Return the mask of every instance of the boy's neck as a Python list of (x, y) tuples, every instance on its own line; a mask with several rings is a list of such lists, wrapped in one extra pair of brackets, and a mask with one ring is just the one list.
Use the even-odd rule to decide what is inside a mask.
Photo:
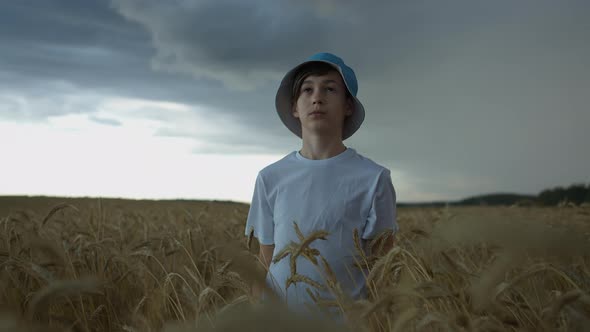
[(334, 138), (330, 139), (326, 139), (328, 137), (314, 136), (309, 137), (304, 135), (303, 140), (302, 149), (299, 151), (302, 156), (308, 159), (315, 160), (327, 159), (338, 155), (346, 150), (347, 148), (343, 143), (341, 139)]

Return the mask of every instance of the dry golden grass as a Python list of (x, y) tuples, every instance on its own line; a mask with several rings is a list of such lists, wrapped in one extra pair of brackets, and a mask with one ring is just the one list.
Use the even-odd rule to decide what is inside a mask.
[[(257, 260), (258, 245), (252, 238), (243, 236), (248, 206), (231, 202), (141, 201), (34, 198), (0, 198), (0, 331), (258, 331), (262, 330), (301, 331), (342, 331), (345, 327), (329, 322), (302, 318), (287, 312), (280, 304), (264, 305), (255, 303), (249, 296), (251, 282), (263, 280), (265, 272)], [(306, 236), (294, 225), (299, 241), (275, 256), (275, 260), (287, 259), (294, 263), (297, 256), (306, 258), (325, 273), (325, 283), (320, 284), (296, 273), (296, 266), (292, 266), (292, 277), (288, 283), (306, 283), (310, 295), (315, 298), (318, 312), (334, 306), (347, 317), (351, 331), (590, 331), (590, 207), (565, 206), (556, 208), (513, 207), (491, 208), (406, 208), (399, 211), (400, 231), (393, 249), (379, 257), (366, 255), (359, 247), (358, 266), (370, 268), (366, 278), (370, 298), (354, 301), (342, 293), (330, 266), (320, 252), (310, 247), (311, 242), (324, 240), (327, 234), (321, 231)], [(316, 298), (316, 288), (326, 288), (333, 292), (334, 299)]]

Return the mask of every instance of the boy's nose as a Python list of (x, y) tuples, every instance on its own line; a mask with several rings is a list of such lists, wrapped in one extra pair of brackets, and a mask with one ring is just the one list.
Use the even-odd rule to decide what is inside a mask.
[(315, 91), (312, 96), (312, 100), (313, 104), (322, 103), (323, 103), (323, 96), (321, 92), (319, 91)]

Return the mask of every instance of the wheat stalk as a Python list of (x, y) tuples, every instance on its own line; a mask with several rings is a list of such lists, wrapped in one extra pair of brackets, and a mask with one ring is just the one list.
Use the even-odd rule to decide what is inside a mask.
[(294, 284), (298, 282), (306, 283), (316, 288), (316, 289), (320, 289), (325, 290), (326, 288), (325, 286), (319, 283), (304, 275), (297, 274), (295, 275), (291, 275), (286, 281), (285, 285), (285, 289), (286, 289), (292, 284)]
[(293, 222), (294, 228), (297, 236), (300, 242), (304, 240), (304, 236), (295, 220)]
[(56, 213), (61, 210), (66, 208), (70, 208), (76, 211), (77, 212), (79, 212), (79, 210), (74, 206), (70, 204), (64, 203), (54, 206), (44, 218), (41, 223), (41, 226), (45, 225), (46, 222)]
[(327, 240), (327, 238), (326, 237), (330, 234), (326, 231), (322, 230), (319, 230), (312, 233), (300, 243), (298, 248), (296, 250), (292, 255), (292, 257), (297, 258), (312, 242), (317, 240), (319, 239), (323, 240)]

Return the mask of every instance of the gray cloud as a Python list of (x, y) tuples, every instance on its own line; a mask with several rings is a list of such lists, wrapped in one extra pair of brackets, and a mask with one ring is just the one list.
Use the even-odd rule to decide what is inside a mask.
[(320, 18), (307, 7), (283, 1), (270, 3), (266, 1), (201, 1), (192, 3), (178, 2), (173, 10), (166, 4), (156, 1), (145, 3), (115, 0), (113, 3), (119, 12), (130, 20), (142, 24), (151, 34), (156, 53), (152, 63), (156, 69), (169, 70), (174, 72), (189, 73), (195, 76), (224, 81), (230, 88), (251, 89), (271, 80), (279, 79), (280, 71), (290, 65), (290, 60), (305, 57), (310, 52), (309, 47), (301, 47), (303, 41), (313, 38), (320, 42), (329, 40), (329, 31), (325, 29), (326, 23), (331, 24), (336, 28), (341, 25), (340, 21), (327, 18)]
[(0, 119), (27, 122), (41, 122), (46, 121), (49, 117), (67, 114), (75, 114), (96, 112), (97, 108), (98, 98), (96, 94), (91, 91), (82, 91), (74, 85), (66, 81), (55, 80), (51, 81), (24, 79), (20, 76), (0, 71)]
[(99, 2), (87, 5), (56, 1), (32, 5), (23, 2), (0, 5), (0, 40), (5, 46), (0, 54), (0, 117), (31, 121), (51, 115), (93, 111), (91, 98), (78, 98), (79, 105), (64, 97), (80, 90), (88, 96), (121, 96), (174, 101), (192, 105), (232, 119), (232, 129), (220, 125), (215, 132), (199, 133), (178, 127), (174, 114), (162, 119), (163, 128), (156, 134), (208, 140), (211, 144), (197, 148), (197, 152), (284, 152), (297, 148), (298, 140), (283, 127), (274, 110), (274, 92), (284, 72), (315, 51), (330, 51), (342, 56), (356, 71), (360, 81), (359, 96), (368, 111), (364, 126), (347, 144), (394, 169), (399, 169), (422, 191), (453, 198), (483, 191), (507, 190), (532, 193), (543, 188), (588, 179), (590, 156), (583, 152), (589, 138), (586, 124), (590, 122), (586, 93), (590, 87), (588, 3), (583, 1), (496, 1), (492, 2), (450, 1), (442, 3), (415, 1), (405, 4), (378, 0), (369, 4), (347, 0), (251, 2), (224, 1), (172, 2), (113, 0), (110, 7)]
[[(155, 136), (193, 139), (198, 142), (206, 142), (206, 145), (199, 144), (193, 151), (200, 154), (210, 154), (225, 153), (238, 154), (261, 153), (275, 153), (279, 151), (285, 151), (285, 147), (292, 147), (300, 144), (300, 139), (294, 135), (286, 133), (282, 126), (278, 125), (274, 116), (268, 116), (269, 126), (261, 126), (261, 119), (255, 118), (249, 121), (260, 121), (250, 126), (243, 123), (244, 115), (213, 112), (205, 110), (194, 110), (193, 112), (180, 115), (171, 113), (167, 114), (160, 111), (151, 113), (150, 118), (156, 119), (161, 123), (161, 128), (155, 132)], [(207, 119), (208, 127), (203, 128), (201, 124), (203, 117)], [(143, 115), (150, 110), (141, 109)]]
[(123, 124), (119, 121), (115, 119), (106, 118), (95, 116), (90, 116), (89, 119), (90, 120), (97, 123), (104, 125), (117, 127), (122, 125)]

